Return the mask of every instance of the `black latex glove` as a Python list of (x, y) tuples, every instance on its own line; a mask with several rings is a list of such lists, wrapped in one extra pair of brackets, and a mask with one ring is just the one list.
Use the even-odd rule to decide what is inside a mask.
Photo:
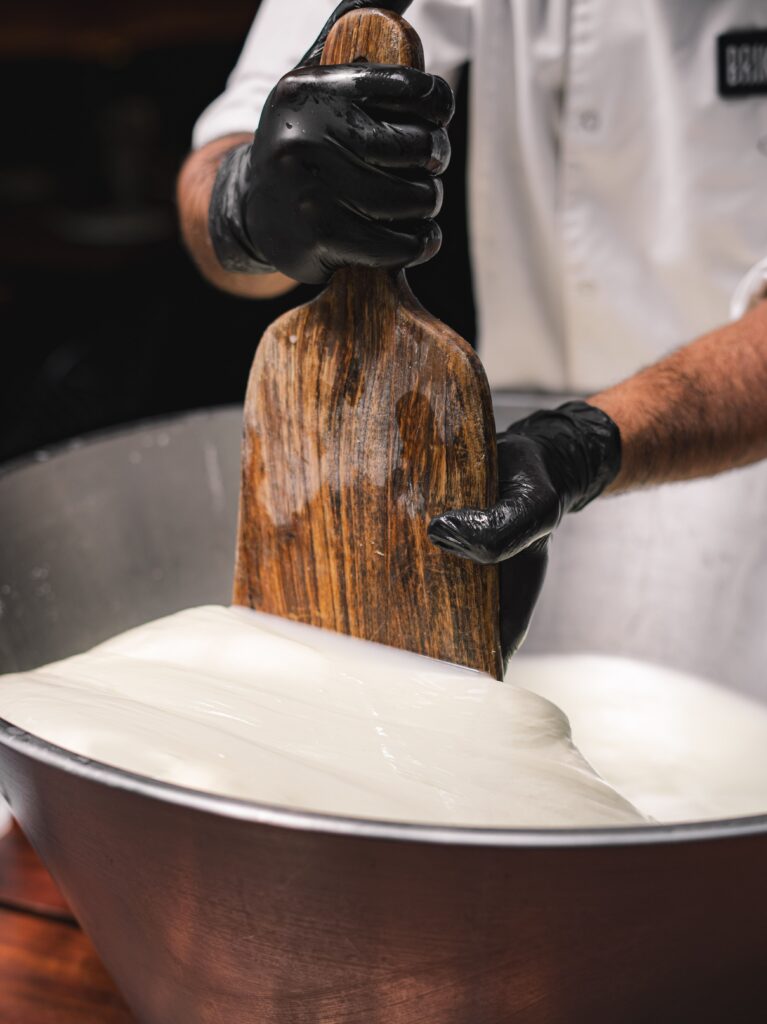
[(434, 219), (442, 203), (442, 185), (438, 178), (448, 165), (451, 152), (446, 129), (454, 110), (453, 92), (443, 79), (411, 68), (361, 63), (335, 66), (318, 65), (331, 26), (348, 11), (365, 7), (383, 8), (402, 14), (411, 0), (347, 0), (341, 2), (300, 64), (278, 82), (266, 102), (253, 142), (240, 146), (227, 155), (218, 172), (211, 199), (209, 218), (210, 235), (219, 262), (227, 271), (261, 273), (277, 270), (303, 283), (323, 283), (338, 267), (351, 265), (394, 269), (423, 262), (435, 255), (441, 244), (441, 232)]
[(523, 642), (546, 573), (549, 537), (567, 512), (579, 511), (600, 494), (618, 474), (621, 458), (620, 434), (617, 425), (602, 411), (583, 402), (570, 402), (553, 411), (541, 411), (513, 425), (498, 437), (500, 501), (490, 509), (465, 509), (450, 511), (433, 519), (428, 528), (429, 537), (437, 546), (482, 564), (501, 564), (501, 630), (504, 664)]

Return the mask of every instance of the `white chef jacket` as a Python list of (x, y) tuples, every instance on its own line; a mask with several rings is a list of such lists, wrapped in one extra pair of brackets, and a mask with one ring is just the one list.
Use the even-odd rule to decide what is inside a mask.
[[(694, 337), (742, 313), (767, 280), (767, 94), (723, 99), (717, 85), (717, 35), (738, 29), (767, 28), (767, 0), (415, 0), (406, 15), (422, 37), (428, 69), (454, 82), (463, 64), (471, 62), (469, 185), (470, 236), (478, 314), (479, 350), (493, 387), (585, 393), (610, 385)], [(224, 93), (198, 118), (193, 141), (195, 148), (227, 133), (253, 131), (271, 86), (300, 59), (337, 0), (264, 0)]]

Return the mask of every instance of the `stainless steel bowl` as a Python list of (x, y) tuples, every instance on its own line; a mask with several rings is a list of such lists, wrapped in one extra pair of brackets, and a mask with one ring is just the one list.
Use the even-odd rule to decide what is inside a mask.
[[(0, 791), (64, 892), (140, 1022), (147, 1024), (554, 1024), (756, 1022), (765, 1015), (763, 932), (767, 911), (767, 817), (678, 827), (569, 831), (529, 831), (426, 828), (299, 814), (154, 782), (77, 757), (0, 722)], [(220, 410), (135, 428), (9, 467), (0, 479), (0, 669), (23, 669), (75, 652), (134, 624), (193, 604), (227, 601), (237, 493), (239, 410)]]

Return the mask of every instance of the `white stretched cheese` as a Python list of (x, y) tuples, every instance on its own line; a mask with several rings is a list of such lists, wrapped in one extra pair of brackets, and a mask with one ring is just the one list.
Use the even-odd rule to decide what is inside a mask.
[(472, 671), (237, 608), (205, 607), (187, 610), (125, 633), (83, 654), (34, 671), (0, 677), (0, 716), (31, 733), (75, 753), (160, 780), (215, 793), (290, 808), (365, 818), (448, 825), (531, 827), (579, 827), (641, 824), (645, 817), (597, 775), (572, 744), (567, 719), (554, 705), (532, 692)]

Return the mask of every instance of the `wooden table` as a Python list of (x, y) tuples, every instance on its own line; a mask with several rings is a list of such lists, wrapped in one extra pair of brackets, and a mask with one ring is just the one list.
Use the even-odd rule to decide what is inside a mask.
[(0, 839), (0, 1021), (4, 1024), (135, 1024), (89, 941), (77, 925), (60, 893), (18, 829), (14, 828)]

